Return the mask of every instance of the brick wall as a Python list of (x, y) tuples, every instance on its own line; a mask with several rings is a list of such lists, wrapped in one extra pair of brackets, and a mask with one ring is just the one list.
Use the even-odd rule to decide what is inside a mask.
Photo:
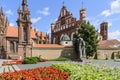
[(106, 59), (106, 57), (109, 59), (113, 58), (112, 57), (113, 55), (115, 59), (116, 58), (116, 54), (119, 50), (120, 52), (120, 49), (109, 49), (111, 50), (107, 49), (98, 49), (97, 54), (98, 59)]
[(63, 57), (76, 58), (76, 54), (74, 50), (74, 48), (33, 48), (32, 51), (32, 56), (41, 56), (42, 58), (51, 59), (58, 58), (59, 57)]

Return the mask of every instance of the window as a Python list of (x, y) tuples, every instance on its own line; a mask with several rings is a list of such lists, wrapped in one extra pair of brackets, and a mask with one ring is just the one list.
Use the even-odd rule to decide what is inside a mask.
[(14, 52), (14, 44), (11, 40), (10, 45), (10, 51), (13, 52)]
[(61, 11), (61, 13), (61, 18), (63, 15)]
[(64, 15), (66, 15), (66, 10), (64, 10)]
[(28, 30), (24, 29), (24, 41), (27, 41), (27, 31)]
[(18, 52), (18, 42), (16, 42), (16, 52)]

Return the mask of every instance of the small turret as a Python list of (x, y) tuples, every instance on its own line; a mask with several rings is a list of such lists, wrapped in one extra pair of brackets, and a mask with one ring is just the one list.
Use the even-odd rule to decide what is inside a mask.
[(100, 34), (102, 35), (103, 39), (103, 40), (107, 40), (108, 38), (108, 22), (104, 22), (100, 24)]
[(81, 21), (85, 21), (86, 19), (86, 9), (84, 8), (83, 7), (80, 11), (80, 19)]

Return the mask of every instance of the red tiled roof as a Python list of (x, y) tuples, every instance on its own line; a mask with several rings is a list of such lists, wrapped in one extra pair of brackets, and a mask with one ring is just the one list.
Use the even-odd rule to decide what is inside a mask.
[[(9, 37), (18, 37), (18, 28), (17, 27), (9, 26), (8, 25), (7, 30), (6, 36)], [(31, 38), (36, 38), (36, 31), (33, 29), (31, 29)]]
[(104, 40), (99, 42), (98, 44), (98, 48), (101, 49), (116, 49), (120, 48), (120, 41), (119, 41), (115, 39), (113, 40)]
[(120, 44), (120, 41), (119, 41), (115, 39), (111, 40), (103, 40), (98, 43), (99, 45), (103, 45), (101, 44), (106, 45), (111, 45), (116, 44)]
[(7, 30), (6, 36), (9, 37), (18, 37), (18, 28), (17, 27), (9, 26), (8, 25)]
[(37, 44), (33, 47), (36, 48), (64, 48), (64, 46), (56, 44)]
[(46, 40), (45, 39), (46, 36), (44, 32), (37, 32), (37, 34), (40, 38), (41, 35), (42, 40)]
[(33, 29), (31, 29), (31, 38), (37, 38), (36, 35), (36, 31)]

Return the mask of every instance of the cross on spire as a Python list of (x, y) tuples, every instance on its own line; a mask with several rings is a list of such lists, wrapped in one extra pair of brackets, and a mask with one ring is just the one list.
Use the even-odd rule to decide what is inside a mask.
[(63, 2), (63, 7), (64, 5), (64, 0)]
[(84, 4), (83, 1), (83, 0), (82, 1), (82, 9)]

